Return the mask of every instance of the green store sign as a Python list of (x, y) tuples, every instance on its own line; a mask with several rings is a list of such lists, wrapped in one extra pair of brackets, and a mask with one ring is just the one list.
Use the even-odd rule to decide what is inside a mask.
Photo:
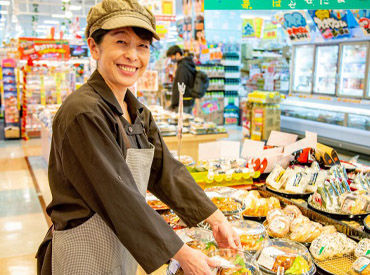
[(294, 9), (298, 10), (335, 9), (370, 9), (370, 0), (205, 0), (204, 4), (205, 10), (294, 10)]

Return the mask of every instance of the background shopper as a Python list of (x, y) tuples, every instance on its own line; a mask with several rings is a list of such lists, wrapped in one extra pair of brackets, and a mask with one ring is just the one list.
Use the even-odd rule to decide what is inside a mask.
[(172, 91), (171, 104), (170, 109), (177, 111), (179, 104), (179, 96), (178, 83), (184, 83), (186, 86), (184, 97), (184, 112), (191, 114), (194, 103), (194, 100), (191, 95), (191, 88), (193, 88), (196, 71), (194, 63), (191, 55), (185, 57), (183, 50), (179, 46), (175, 45), (167, 49), (167, 57), (171, 58), (172, 62), (177, 62), (175, 77), (173, 82)]

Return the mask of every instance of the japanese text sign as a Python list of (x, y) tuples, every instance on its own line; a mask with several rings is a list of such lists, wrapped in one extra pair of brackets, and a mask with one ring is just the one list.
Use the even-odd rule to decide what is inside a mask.
[(283, 27), (284, 29), (287, 33), (289, 37), (293, 42), (310, 40), (310, 32), (305, 15), (305, 13), (300, 11), (295, 11), (293, 12), (285, 13), (283, 17), (284, 19)]
[(24, 59), (38, 60), (42, 59), (43, 60), (68, 60), (70, 57), (70, 50), (68, 41), (64, 40), (43, 39), (35, 38), (19, 38), (19, 50), (21, 59), (26, 60)]
[(306, 10), (319, 9), (370, 9), (370, 0), (262, 0), (205, 0), (205, 10), (273, 10), (285, 10), (294, 9), (301, 10), (308, 9)]
[(348, 24), (348, 18), (350, 12), (347, 10), (339, 10), (335, 11), (331, 10), (310, 10), (309, 12), (314, 22), (320, 31), (323, 38), (328, 40), (331, 39), (338, 39), (347, 37), (351, 36)]

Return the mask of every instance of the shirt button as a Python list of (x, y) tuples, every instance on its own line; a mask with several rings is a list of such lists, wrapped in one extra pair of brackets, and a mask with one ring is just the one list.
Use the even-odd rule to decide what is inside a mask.
[(130, 126), (128, 129), (131, 134), (133, 132), (133, 128)]

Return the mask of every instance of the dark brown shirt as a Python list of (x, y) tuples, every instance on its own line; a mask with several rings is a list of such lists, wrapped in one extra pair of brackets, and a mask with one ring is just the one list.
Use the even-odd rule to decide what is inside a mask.
[[(63, 230), (77, 226), (85, 221), (95, 213), (100, 215), (147, 273), (153, 272), (173, 256), (184, 244), (161, 217), (147, 204), (145, 199), (139, 192), (129, 169), (125, 161), (126, 147), (115, 116), (119, 116), (133, 148), (149, 148), (149, 142), (155, 146), (155, 150), (148, 190), (172, 208), (188, 226), (194, 226), (211, 215), (217, 208), (207, 197), (182, 164), (173, 158), (164, 142), (149, 110), (137, 100), (131, 92), (126, 93), (125, 101), (133, 124), (129, 124), (122, 116), (122, 110), (114, 95), (98, 71), (95, 71), (87, 83), (68, 97), (56, 114), (53, 124), (53, 133), (49, 165), (49, 182), (53, 198), (47, 209), (56, 230)], [(47, 270), (44, 274), (48, 274), (50, 262), (43, 257), (50, 256), (50, 232), (39, 250), (38, 256), (39, 260), (38, 267), (40, 274), (42, 269)]]

